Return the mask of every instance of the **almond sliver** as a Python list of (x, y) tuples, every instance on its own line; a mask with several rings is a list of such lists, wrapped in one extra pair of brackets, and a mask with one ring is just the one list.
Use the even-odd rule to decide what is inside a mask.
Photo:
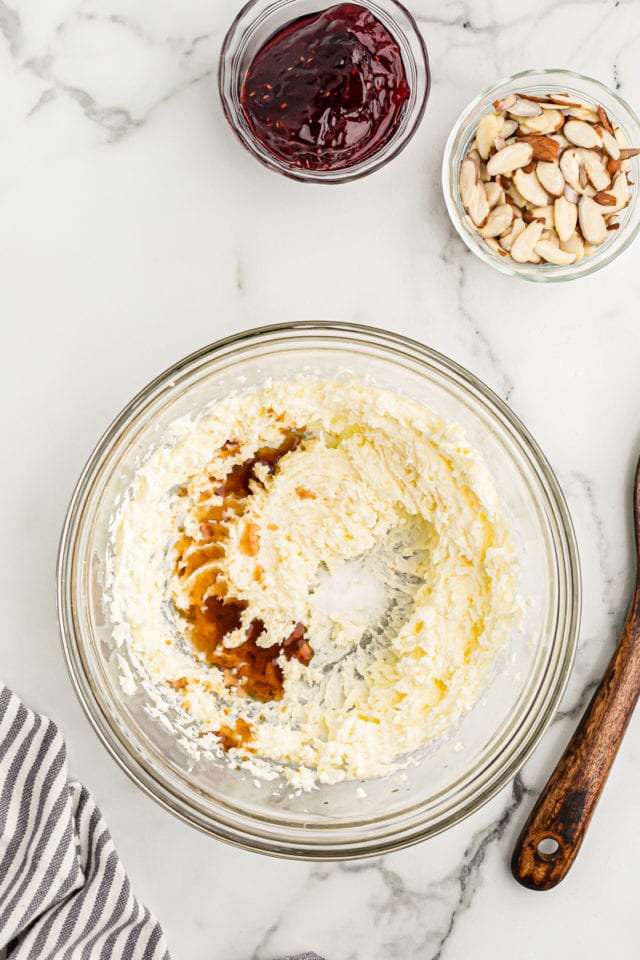
[(492, 178), (498, 174), (510, 173), (514, 170), (525, 166), (531, 161), (533, 154), (533, 150), (529, 143), (523, 142), (517, 142), (505, 147), (490, 157), (487, 163), (487, 171)]
[(486, 189), (484, 183), (478, 183), (474, 197), (468, 209), (469, 214), (476, 227), (483, 227), (487, 222), (490, 212), (490, 207)]
[(582, 120), (570, 120), (565, 123), (563, 130), (563, 134), (570, 142), (579, 147), (594, 148), (602, 146), (602, 141), (599, 135), (592, 125)]
[(502, 204), (491, 211), (485, 227), (481, 229), (480, 234), (484, 239), (497, 237), (504, 233), (512, 223), (514, 218), (513, 209), (509, 204)]
[(483, 115), (478, 123), (476, 134), (477, 149), (483, 160), (487, 160), (492, 147), (498, 133), (498, 124), (495, 112)]
[(561, 241), (567, 241), (575, 231), (578, 215), (578, 208), (576, 204), (571, 202), (563, 196), (555, 200), (554, 209), (554, 218), (555, 228)]
[(518, 236), (511, 249), (511, 255), (513, 260), (520, 263), (527, 262), (534, 252), (535, 247), (539, 240), (543, 229), (543, 224), (536, 220), (528, 225), (522, 233)]
[(549, 201), (548, 195), (544, 189), (535, 172), (527, 173), (520, 169), (515, 171), (513, 180), (517, 190), (528, 202), (538, 206), (546, 206)]
[(463, 205), (468, 209), (474, 199), (478, 182), (478, 168), (475, 162), (467, 157), (461, 164), (459, 176), (459, 187), (460, 195)]
[(536, 172), (538, 179), (546, 192), (553, 196), (558, 197), (562, 195), (565, 188), (565, 181), (558, 162), (539, 162), (536, 168)]
[(518, 97), (514, 103), (507, 108), (508, 111), (512, 116), (520, 118), (531, 117), (536, 117), (542, 115), (542, 108), (537, 102), (530, 99), (524, 99)]
[(598, 245), (602, 243), (606, 238), (606, 224), (601, 212), (602, 208), (591, 198), (587, 197), (582, 197), (578, 205), (579, 221), (581, 231), (586, 241), (591, 244)]
[(534, 248), (536, 253), (546, 261), (556, 265), (566, 266), (575, 262), (576, 258), (576, 254), (565, 251), (556, 246), (549, 240), (540, 240)]

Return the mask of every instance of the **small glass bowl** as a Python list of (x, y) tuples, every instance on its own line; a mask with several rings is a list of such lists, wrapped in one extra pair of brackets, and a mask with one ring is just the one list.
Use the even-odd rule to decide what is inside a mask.
[(244, 147), (266, 166), (293, 179), (307, 182), (331, 184), (348, 182), (369, 174), (382, 167), (405, 147), (415, 132), (424, 113), (430, 89), (430, 77), (427, 49), (419, 29), (412, 15), (396, 0), (359, 0), (387, 29), (399, 45), (410, 91), (410, 96), (394, 134), (376, 150), (363, 159), (339, 169), (324, 171), (304, 169), (277, 157), (257, 140), (244, 114), (241, 104), (241, 90), (249, 66), (258, 52), (275, 33), (294, 20), (330, 7), (331, 0), (251, 0), (241, 10), (231, 25), (223, 43), (219, 64), (218, 82), (223, 109), (231, 127)]
[(469, 249), (489, 265), (503, 273), (536, 282), (557, 282), (570, 280), (593, 273), (612, 261), (631, 244), (640, 229), (640, 198), (638, 157), (631, 160), (629, 177), (637, 185), (633, 188), (631, 202), (618, 216), (620, 227), (609, 235), (593, 254), (569, 266), (560, 266), (547, 263), (535, 264), (529, 263), (521, 264), (495, 253), (467, 223), (458, 188), (459, 169), (474, 136), (480, 117), (491, 109), (494, 101), (518, 91), (531, 95), (566, 94), (583, 102), (602, 105), (614, 123), (622, 129), (630, 146), (640, 146), (640, 121), (628, 104), (614, 92), (597, 80), (566, 70), (555, 69), (551, 70), (527, 70), (503, 79), (478, 96), (462, 113), (452, 130), (445, 147), (442, 170), (443, 189), (448, 212), (456, 230)]

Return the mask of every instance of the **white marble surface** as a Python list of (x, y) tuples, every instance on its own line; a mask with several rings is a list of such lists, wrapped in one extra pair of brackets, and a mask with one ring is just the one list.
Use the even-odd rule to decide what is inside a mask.
[[(638, 956), (637, 859), (640, 852), (640, 717), (633, 723), (576, 866), (562, 887), (541, 896), (519, 888), (507, 870), (512, 843), (614, 645), (630, 590), (632, 557), (628, 503), (633, 463), (640, 448), (639, 244), (600, 274), (564, 286), (533, 286), (495, 274), (468, 253), (447, 221), (439, 185), (439, 164), (447, 132), (465, 103), (497, 77), (526, 67), (569, 66), (608, 82), (640, 108), (640, 0), (410, 2), (430, 48), (433, 87), (426, 117), (411, 146), (385, 170), (361, 182), (331, 190), (292, 183), (263, 169), (236, 144), (221, 114), (215, 82), (218, 49), (239, 0), (0, 0), (0, 314), (3, 354), (3, 532), (1, 675), (24, 699), (57, 719), (67, 739), (71, 771), (95, 792), (140, 895), (161, 918), (176, 960), (266, 960), (289, 951), (314, 948), (329, 960), (397, 960), (634, 957)], [(584, 613), (578, 660), (559, 717), (516, 782), (475, 816), (427, 844), (379, 860), (318, 866), (268, 860), (206, 839), (164, 812), (129, 783), (95, 738), (70, 688), (58, 643), (54, 602), (54, 572), (58, 534), (74, 481), (96, 437), (136, 390), (172, 361), (205, 343), (250, 325), (306, 318), (367, 322), (409, 334), (445, 352), (487, 381), (527, 423), (557, 470), (575, 518), (584, 575)]]

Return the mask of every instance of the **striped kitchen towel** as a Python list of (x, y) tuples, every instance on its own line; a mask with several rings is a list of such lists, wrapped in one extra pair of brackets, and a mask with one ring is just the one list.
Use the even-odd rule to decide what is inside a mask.
[[(0, 683), (0, 960), (171, 960), (160, 924), (134, 895), (102, 815), (85, 787), (67, 780), (65, 743), (53, 722), (27, 709), (8, 688)], [(314, 953), (286, 960), (321, 960)]]

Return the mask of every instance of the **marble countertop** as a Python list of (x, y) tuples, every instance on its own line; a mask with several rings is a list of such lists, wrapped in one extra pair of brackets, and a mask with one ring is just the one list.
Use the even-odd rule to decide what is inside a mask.
[[(640, 443), (639, 243), (602, 272), (572, 284), (543, 286), (512, 280), (490, 270), (467, 251), (447, 220), (439, 183), (440, 158), (449, 129), (465, 103), (500, 76), (529, 67), (570, 67), (606, 82), (640, 108), (640, 1), (409, 0), (429, 47), (434, 82), (426, 116), (410, 147), (387, 168), (359, 182), (333, 189), (295, 184), (260, 167), (233, 139), (219, 107), (215, 78), (219, 45), (240, 0), (46, 0), (0, 0), (0, 315), (3, 335), (4, 493), (0, 499), (5, 561), (0, 585), (3, 620), (0, 669), (4, 678), (30, 705), (56, 718), (67, 740), (71, 772), (95, 793), (139, 895), (162, 921), (175, 960), (267, 960), (285, 953), (313, 948), (330, 960), (425, 960), (637, 957), (639, 931), (635, 861), (640, 851), (640, 717), (631, 726), (579, 859), (563, 886), (545, 895), (530, 893), (513, 882), (507, 865), (516, 835), (610, 656), (622, 623), (632, 578), (629, 494)], [(509, 402), (538, 440), (558, 473), (576, 524), (584, 579), (584, 610), (578, 657), (559, 715), (516, 781), (473, 817), (424, 845), (373, 861), (316, 865), (270, 860), (211, 841), (171, 817), (134, 787), (101, 747), (76, 701), (64, 667), (57, 634), (54, 596), (57, 541), (69, 496), (88, 452), (111, 418), (143, 384), (180, 356), (241, 328), (296, 319), (332, 319), (380, 325), (424, 341), (471, 369)]]

